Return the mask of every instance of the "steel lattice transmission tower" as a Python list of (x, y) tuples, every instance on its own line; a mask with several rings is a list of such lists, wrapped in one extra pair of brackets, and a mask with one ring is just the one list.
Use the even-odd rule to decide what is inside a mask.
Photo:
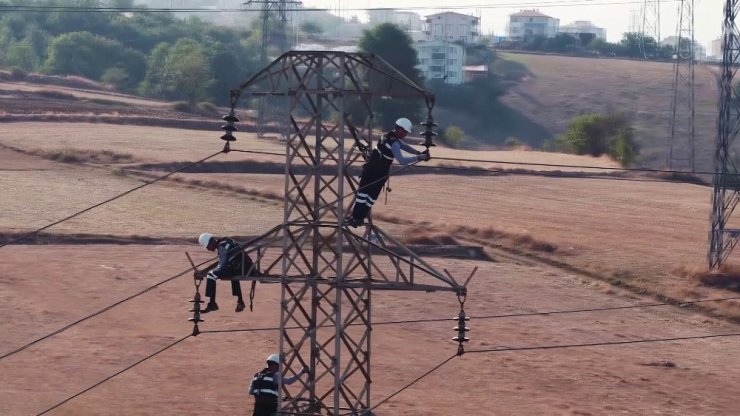
[(694, 0), (682, 0), (679, 6), (679, 20), (677, 28), (675, 52), (676, 57), (674, 65), (673, 94), (671, 106), (672, 116), (667, 154), (667, 168), (671, 169), (695, 171), (695, 58), (696, 60), (694, 33)]
[[(294, 37), (289, 33), (292, 11), (298, 8), (303, 3), (298, 0), (250, 0), (243, 5), (247, 6), (260, 5), (260, 9), (261, 27), (260, 68), (264, 68), (268, 62), (268, 54), (271, 52), (279, 55), (291, 49), (294, 44)], [(262, 137), (271, 128), (278, 131), (283, 138), (287, 138), (287, 132), (284, 128), (283, 120), (285, 119), (284, 108), (279, 100), (273, 100), (271, 96), (264, 96), (259, 98), (257, 128), (258, 136)]]
[(720, 94), (718, 130), (714, 160), (715, 175), (713, 179), (714, 190), (712, 203), (711, 228), (709, 239), (708, 263), (710, 269), (716, 269), (724, 263), (738, 242), (740, 230), (729, 221), (740, 200), (740, 182), (731, 147), (740, 131), (740, 99), (734, 86), (735, 76), (740, 65), (740, 33), (734, 19), (740, 11), (740, 0), (726, 0), (724, 11), (723, 34), (723, 56), (719, 81)]
[(648, 39), (651, 38), (656, 42), (656, 48), (660, 41), (660, 0), (644, 0), (642, 8), (642, 23), (640, 33), (640, 47), (645, 58), (648, 58), (657, 51), (651, 51), (648, 45)]
[(427, 133), (431, 133), (433, 96), (414, 84), (379, 57), (369, 54), (339, 52), (291, 51), (284, 54), (232, 92), (232, 107), (243, 97), (276, 96), (287, 100), (289, 134), (286, 147), (284, 222), (265, 234), (243, 245), (261, 266), (262, 276), (244, 279), (282, 284), (280, 351), (284, 358), (283, 371), (291, 376), (304, 366), (310, 367), (312, 376), (289, 387), (281, 386), (280, 415), (297, 414), (368, 415), (370, 411), (371, 363), (371, 295), (376, 290), (451, 291), (463, 296), (467, 290), (450, 275), (441, 273), (372, 223), (360, 228), (348, 228), (344, 219), (358, 185), (357, 166), (364, 160), (360, 149), (372, 144), (372, 104), (375, 100), (400, 98), (425, 100), (429, 113)]

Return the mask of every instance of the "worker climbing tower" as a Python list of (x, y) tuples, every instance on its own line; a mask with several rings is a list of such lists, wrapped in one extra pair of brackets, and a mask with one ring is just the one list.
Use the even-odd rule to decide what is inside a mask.
[[(344, 219), (358, 185), (359, 166), (364, 160), (364, 154), (372, 145), (372, 103), (378, 100), (399, 99), (417, 99), (421, 108), (425, 104), (428, 116), (425, 124), (426, 147), (432, 145), (434, 96), (410, 81), (378, 56), (359, 53), (290, 51), (279, 57), (232, 92), (232, 113), (226, 117), (224, 141), (233, 142), (239, 106), (246, 99), (269, 96), (279, 99), (285, 107), (290, 134), (286, 143), (284, 221), (269, 232), (244, 244), (245, 251), (260, 264), (261, 276), (243, 278), (281, 284), (280, 351), (283, 356), (285, 374), (294, 376), (304, 365), (310, 369), (311, 376), (281, 390), (280, 414), (365, 415), (370, 413), (372, 294), (376, 290), (445, 291), (454, 293), (464, 301), (467, 288), (448, 273), (441, 273), (373, 223), (359, 228), (349, 228)], [(465, 340), (464, 311), (458, 328), (459, 354)]]

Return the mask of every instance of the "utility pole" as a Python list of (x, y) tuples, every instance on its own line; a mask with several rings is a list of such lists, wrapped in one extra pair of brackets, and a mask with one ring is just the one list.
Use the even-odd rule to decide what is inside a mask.
[(670, 137), (668, 142), (667, 161), (666, 166), (671, 170), (687, 170), (695, 173), (695, 62), (696, 58), (694, 34), (694, 0), (682, 0), (679, 6), (679, 18), (676, 36), (673, 88), (673, 96), (671, 104), (672, 117), (670, 129)]
[[(291, 10), (299, 7), (303, 3), (298, 0), (249, 0), (244, 6), (260, 5), (261, 27), (260, 67), (265, 67), (268, 62), (268, 53), (272, 52), (279, 56), (293, 47), (293, 38), (289, 36), (288, 32)], [(282, 123), (284, 119), (285, 109), (282, 100), (277, 100), (271, 96), (263, 96), (258, 98), (259, 102), (258, 111), (257, 132), (259, 137), (263, 137), (271, 124), (277, 130), (284, 139), (288, 136)]]
[[(284, 220), (269, 232), (244, 244), (245, 251), (256, 257), (255, 264), (264, 264), (258, 277), (246, 276), (241, 279), (281, 284), (280, 350), (283, 360), (281, 372), (294, 376), (304, 365), (310, 369), (310, 377), (301, 379), (291, 386), (281, 386), (279, 415), (369, 415), (372, 409), (370, 401), (371, 373), (372, 294), (381, 291), (399, 291), (448, 292), (456, 294), (460, 303), (457, 332), (458, 354), (462, 355), (466, 328), (463, 306), (467, 289), (450, 274), (440, 272), (372, 222), (358, 228), (351, 228), (344, 221), (358, 185), (357, 166), (363, 162), (365, 151), (373, 145), (372, 102), (379, 99), (416, 98), (425, 103), (428, 110), (425, 133), (427, 148), (432, 145), (434, 96), (411, 81), (374, 54), (320, 51), (288, 51), (232, 92), (232, 111), (241, 99), (253, 96), (272, 95), (284, 97), (289, 111), (284, 122), (291, 130), (286, 145)], [(229, 123), (224, 140), (233, 141), (234, 122), (238, 121), (233, 112), (225, 118)]]
[(658, 46), (660, 42), (660, 0), (644, 0), (642, 10), (642, 26), (640, 32), (640, 47), (644, 58), (650, 58), (655, 51), (650, 51), (648, 45), (648, 39), (652, 37)]
[(709, 240), (708, 264), (710, 269), (717, 269), (725, 262), (736, 245), (740, 236), (740, 228), (736, 222), (731, 221), (732, 214), (740, 201), (740, 182), (737, 168), (731, 148), (740, 130), (740, 103), (735, 84), (735, 76), (740, 65), (740, 34), (734, 18), (740, 13), (740, 0), (726, 0), (724, 10), (722, 51), (723, 55), (719, 80), (720, 97), (718, 131), (715, 148), (711, 228)]

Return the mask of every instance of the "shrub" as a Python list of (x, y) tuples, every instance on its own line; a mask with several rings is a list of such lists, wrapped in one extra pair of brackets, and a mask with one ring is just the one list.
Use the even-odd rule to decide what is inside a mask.
[(556, 139), (555, 146), (559, 151), (581, 155), (601, 156), (606, 153), (625, 166), (634, 163), (639, 153), (639, 147), (634, 138), (633, 129), (625, 115), (620, 113), (604, 114), (593, 113), (576, 117), (571, 121), (565, 134)]
[(177, 101), (172, 103), (172, 107), (175, 111), (184, 112), (190, 112), (191, 108), (190, 104), (186, 101)]
[(445, 129), (444, 134), (444, 140), (449, 146), (454, 147), (458, 147), (462, 141), (465, 135), (464, 131), (460, 127), (452, 125)]

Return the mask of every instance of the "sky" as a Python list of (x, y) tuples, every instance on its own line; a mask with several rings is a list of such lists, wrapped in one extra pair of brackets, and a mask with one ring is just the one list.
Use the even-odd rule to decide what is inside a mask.
[[(351, 9), (380, 8), (398, 8), (413, 11), (423, 16), (444, 11), (449, 11), (480, 16), (482, 33), (504, 34), (509, 15), (523, 9), (536, 9), (549, 16), (560, 19), (560, 25), (571, 23), (577, 20), (589, 20), (598, 26), (607, 29), (607, 41), (616, 42), (622, 38), (622, 33), (629, 31), (634, 15), (639, 16), (642, 4), (642, 0), (454, 0), (406, 0), (402, 2), (395, 0), (303, 0), (304, 7), (309, 8), (315, 7), (335, 10), (342, 9), (341, 16), (347, 18), (356, 15), (362, 20), (366, 19), (365, 12)], [(722, 27), (724, 0), (694, 0), (695, 38), (701, 44), (709, 47), (710, 42), (720, 36)], [(661, 38), (676, 34), (680, 0), (661, 0), (660, 8), (661, 30)], [(399, 8), (399, 2), (409, 9)]]

